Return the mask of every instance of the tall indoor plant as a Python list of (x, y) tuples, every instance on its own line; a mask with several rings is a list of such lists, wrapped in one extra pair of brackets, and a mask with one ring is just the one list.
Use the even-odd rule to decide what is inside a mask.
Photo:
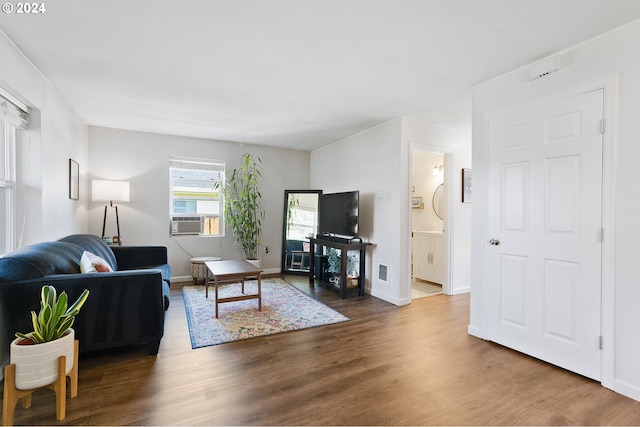
[(233, 169), (231, 176), (223, 190), (225, 200), (224, 211), (224, 217), (227, 226), (231, 227), (237, 243), (242, 249), (247, 260), (259, 260), (262, 229), (262, 221), (266, 215), (262, 205), (262, 197), (258, 187), (261, 176), (259, 168), (261, 158), (248, 153), (242, 155), (240, 167)]

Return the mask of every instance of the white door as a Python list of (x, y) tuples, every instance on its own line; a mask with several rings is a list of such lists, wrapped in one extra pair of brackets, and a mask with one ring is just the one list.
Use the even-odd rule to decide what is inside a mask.
[(488, 333), (491, 340), (556, 365), (596, 380), (600, 380), (601, 288), (602, 127), (603, 111), (603, 89), (521, 108), (493, 116), (488, 121), (489, 153), (487, 182), (488, 232), (487, 268), (488, 288)]

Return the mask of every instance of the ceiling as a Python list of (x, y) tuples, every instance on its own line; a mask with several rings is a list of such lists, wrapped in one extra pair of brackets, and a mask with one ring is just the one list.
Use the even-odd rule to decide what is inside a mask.
[(91, 125), (311, 150), (402, 115), (460, 129), (471, 130), (471, 86), (640, 18), (640, 0), (188, 0), (57, 0), (45, 2), (45, 13), (29, 15), (0, 13), (0, 28), (60, 92), (85, 123)]

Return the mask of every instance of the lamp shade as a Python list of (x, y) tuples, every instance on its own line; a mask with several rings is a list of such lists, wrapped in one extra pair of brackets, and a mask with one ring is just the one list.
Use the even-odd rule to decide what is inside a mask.
[(119, 202), (129, 202), (130, 188), (130, 182), (120, 181), (94, 180), (92, 182), (92, 201)]

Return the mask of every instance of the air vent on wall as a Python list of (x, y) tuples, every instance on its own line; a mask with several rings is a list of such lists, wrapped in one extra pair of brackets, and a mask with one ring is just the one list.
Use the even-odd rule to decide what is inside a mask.
[(386, 282), (388, 281), (388, 266), (384, 264), (379, 264), (378, 275), (379, 280)]

